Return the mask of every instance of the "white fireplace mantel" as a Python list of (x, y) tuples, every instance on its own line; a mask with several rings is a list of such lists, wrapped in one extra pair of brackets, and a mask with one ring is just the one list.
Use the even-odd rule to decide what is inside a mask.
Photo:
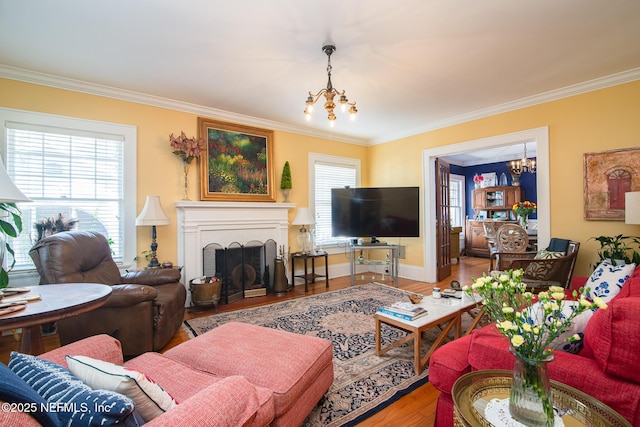
[[(278, 246), (278, 254), (283, 246), (283, 253), (288, 254), (288, 233), (289, 229), (288, 214), (289, 209), (294, 208), (296, 204), (290, 203), (246, 202), (212, 202), (176, 201), (178, 228), (178, 265), (183, 266), (183, 282), (188, 289), (189, 280), (203, 275), (203, 248), (210, 243), (216, 243), (226, 247), (235, 242), (243, 244), (253, 240), (264, 242), (270, 239), (274, 240)], [(187, 302), (189, 306), (190, 297)]]

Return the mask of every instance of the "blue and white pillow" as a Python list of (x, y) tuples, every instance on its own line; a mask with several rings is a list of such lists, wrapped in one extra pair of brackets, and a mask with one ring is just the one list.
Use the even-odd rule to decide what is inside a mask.
[(74, 427), (79, 426), (104, 426), (124, 422), (134, 411), (134, 402), (127, 397), (114, 392), (101, 390), (93, 390), (71, 374), (68, 370), (54, 363), (29, 355), (12, 352), (8, 366), (51, 405), (62, 425)]
[(604, 302), (608, 302), (618, 294), (625, 283), (635, 269), (635, 264), (617, 265), (613, 265), (608, 261), (603, 261), (598, 265), (583, 287), (589, 288), (589, 292), (585, 295), (591, 300), (595, 297), (600, 297)]
[(29, 414), (39, 422), (43, 427), (60, 427), (61, 423), (55, 413), (47, 411), (47, 401), (41, 396), (5, 365), (0, 362), (0, 400), (9, 403), (15, 403), (28, 404), (30, 409)]
[[(573, 318), (569, 327), (566, 331), (561, 334), (550, 343), (550, 347), (556, 349), (575, 354), (579, 353), (583, 347), (583, 336), (588, 322), (596, 310), (587, 309)], [(554, 317), (550, 315), (545, 319), (544, 309), (540, 302), (536, 302), (523, 313), (527, 321), (531, 325), (540, 325), (554, 321)], [(561, 303), (562, 307), (562, 311), (560, 315), (560, 319), (564, 319), (571, 315), (575, 306), (580, 302), (571, 300), (563, 300)], [(568, 342), (566, 340), (576, 334), (581, 337), (579, 340)]]

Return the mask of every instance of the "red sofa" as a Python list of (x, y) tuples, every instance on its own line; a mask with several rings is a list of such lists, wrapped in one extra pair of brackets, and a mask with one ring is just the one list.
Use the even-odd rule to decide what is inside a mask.
[[(587, 325), (584, 335), (584, 347), (577, 355), (556, 350), (554, 361), (549, 364), (550, 378), (578, 389), (608, 405), (619, 413), (633, 425), (640, 426), (640, 269), (639, 266), (623, 286), (619, 294), (610, 301), (607, 309), (596, 311)], [(472, 371), (490, 369), (513, 369), (514, 359), (508, 350), (508, 342), (493, 325), (488, 325), (441, 347), (431, 355), (429, 369), (429, 380), (441, 393), (438, 400), (435, 426), (453, 426), (453, 403), (451, 391), (456, 380), (461, 376)], [(574, 277), (571, 288), (577, 289), (585, 284), (588, 277)]]
[[(185, 342), (164, 353), (148, 352), (124, 362), (120, 341), (107, 335), (96, 335), (53, 350), (36, 357), (68, 368), (67, 355), (90, 357), (138, 371), (151, 378), (177, 401), (177, 405), (149, 421), (144, 425), (166, 427), (219, 427), (224, 426), (263, 427), (286, 427), (300, 425), (333, 383), (333, 352), (331, 342), (327, 340), (238, 322), (229, 322), (191, 340)], [(39, 422), (27, 412), (33, 412), (34, 400), (25, 400), (24, 395), (11, 388), (10, 381), (16, 381), (5, 376), (0, 382), (9, 385), (0, 389), (0, 404), (9, 409), (0, 412), (0, 426), (36, 426), (53, 424)], [(72, 393), (65, 389), (65, 394), (72, 398)], [(74, 410), (69, 402), (67, 410)]]

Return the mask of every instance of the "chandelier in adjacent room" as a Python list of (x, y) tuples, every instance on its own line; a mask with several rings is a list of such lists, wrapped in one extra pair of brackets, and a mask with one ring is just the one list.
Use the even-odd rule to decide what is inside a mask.
[(345, 94), (345, 91), (340, 91), (333, 87), (331, 79), (331, 73), (332, 69), (331, 62), (331, 55), (337, 48), (333, 45), (325, 45), (322, 49), (328, 57), (327, 73), (328, 77), (327, 87), (322, 89), (315, 95), (310, 91), (307, 98), (304, 112), (308, 121), (311, 119), (311, 113), (313, 109), (313, 105), (317, 102), (320, 97), (324, 95), (325, 100), (324, 107), (326, 109), (331, 126), (337, 118), (334, 112), (337, 103), (333, 100), (336, 96), (338, 97), (337, 101), (340, 105), (343, 112), (348, 110), (352, 121), (357, 113), (356, 102), (349, 102)]
[(511, 175), (519, 177), (522, 173), (526, 172), (531, 173), (536, 173), (536, 161), (532, 159), (527, 158), (526, 143), (524, 143), (524, 154), (522, 159), (509, 162), (507, 165), (509, 168)]

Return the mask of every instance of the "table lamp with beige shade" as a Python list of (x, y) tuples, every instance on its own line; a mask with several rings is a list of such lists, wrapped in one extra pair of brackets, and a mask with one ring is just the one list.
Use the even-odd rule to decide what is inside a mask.
[(158, 245), (156, 241), (156, 226), (161, 225), (167, 225), (171, 222), (161, 207), (160, 196), (147, 196), (145, 204), (142, 210), (135, 221), (136, 226), (152, 226), (151, 258), (147, 266), (149, 268), (159, 268), (160, 264), (157, 258), (157, 249)]
[(297, 236), (297, 240), (299, 251), (303, 253), (307, 254), (311, 252), (313, 248), (311, 235), (307, 227), (316, 223), (308, 208), (304, 207), (298, 209), (297, 213), (291, 225), (300, 225), (301, 227)]
[[(18, 202), (28, 202), (32, 201), (18, 189), (9, 176), (1, 160), (0, 161), (0, 222), (2, 225), (0, 229), (0, 288), (4, 288), (8, 286), (9, 281), (8, 272), (12, 269), (15, 264), (14, 252), (11, 246), (7, 240), (7, 236), (14, 238), (18, 236), (22, 230), (21, 210), (14, 204)], [(6, 263), (9, 266), (5, 269), (5, 260), (4, 258), (7, 253), (11, 256), (11, 261)]]
[(625, 195), (625, 223), (630, 224), (640, 224), (640, 192), (626, 192)]
[[(640, 224), (640, 192), (625, 192), (625, 224)], [(634, 263), (638, 264), (639, 258), (640, 256), (637, 251), (633, 250), (633, 254), (631, 260)], [(636, 244), (640, 243), (638, 237), (632, 237)]]

